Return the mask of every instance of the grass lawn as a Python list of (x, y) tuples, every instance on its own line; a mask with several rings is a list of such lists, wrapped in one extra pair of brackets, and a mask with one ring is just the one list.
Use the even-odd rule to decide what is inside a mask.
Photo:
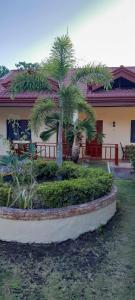
[(104, 228), (100, 228), (99, 232), (87, 233), (75, 241), (68, 241), (58, 245), (42, 246), (34, 245), (32, 246), (13, 243), (0, 242), (0, 300), (23, 299), (33, 300), (37, 299), (52, 300), (115, 300), (135, 300), (135, 183), (127, 180), (117, 180), (116, 182), (119, 191), (118, 196), (120, 203), (120, 209), (113, 220)]

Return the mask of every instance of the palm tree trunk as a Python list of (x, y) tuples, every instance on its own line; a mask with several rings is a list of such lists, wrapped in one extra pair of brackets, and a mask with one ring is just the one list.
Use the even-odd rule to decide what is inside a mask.
[[(61, 166), (63, 161), (63, 147), (62, 142), (63, 126), (63, 109), (62, 100), (60, 97), (59, 101), (60, 109), (60, 117), (58, 129), (58, 135), (57, 150), (56, 162), (58, 166)], [(63, 83), (60, 83), (59, 86), (59, 88), (61, 88), (61, 84)]]
[(74, 140), (72, 148), (72, 161), (76, 163), (77, 163), (79, 159), (80, 149), (80, 141), (77, 137), (76, 135), (74, 138)]
[(61, 166), (62, 164), (63, 158), (62, 151), (63, 153), (62, 148), (63, 148), (62, 145), (62, 131), (63, 131), (61, 122), (59, 122), (58, 133), (58, 138), (57, 147), (57, 151), (56, 162), (58, 166)]

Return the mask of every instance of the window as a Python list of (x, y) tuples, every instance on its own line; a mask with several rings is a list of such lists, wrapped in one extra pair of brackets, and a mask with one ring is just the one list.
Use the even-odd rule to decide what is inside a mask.
[(29, 128), (29, 121), (27, 120), (7, 120), (7, 139), (12, 140), (31, 140), (31, 130)]
[(131, 120), (131, 141), (130, 139), (131, 143), (135, 143), (135, 120)]

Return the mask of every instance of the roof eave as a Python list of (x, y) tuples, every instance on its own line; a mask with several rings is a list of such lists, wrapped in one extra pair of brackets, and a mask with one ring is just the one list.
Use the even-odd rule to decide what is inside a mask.
[(135, 96), (127, 96), (129, 97), (125, 96), (126, 97), (120, 96), (116, 98), (116, 97), (100, 97), (102, 96), (94, 98), (90, 97), (86, 97), (88, 98), (86, 99), (88, 103), (89, 103), (94, 107), (135, 107)]

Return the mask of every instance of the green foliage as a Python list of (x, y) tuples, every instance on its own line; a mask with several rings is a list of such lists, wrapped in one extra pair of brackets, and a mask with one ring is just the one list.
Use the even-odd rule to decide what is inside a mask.
[(0, 183), (0, 206), (9, 206), (11, 204), (12, 200), (12, 189), (8, 184), (4, 183), (2, 183), (4, 184)]
[(50, 90), (50, 86), (48, 81), (45, 75), (42, 74), (38, 71), (23, 71), (25, 72), (21, 72), (16, 76), (15, 76), (11, 84), (10, 88), (10, 92), (14, 95), (18, 93), (29, 91), (31, 92), (34, 91), (40, 92), (41, 91), (48, 91)]
[(126, 146), (126, 156), (130, 161), (135, 160), (135, 145), (131, 144), (133, 145), (130, 145)]
[(45, 114), (45, 117), (44, 122), (47, 127), (47, 129), (42, 132), (41, 131), (40, 138), (44, 141), (48, 141), (48, 140), (52, 135), (56, 134), (56, 142), (58, 138), (58, 134), (59, 120), (59, 112), (53, 112), (49, 115), (50, 114)]
[(43, 99), (36, 103), (32, 111), (31, 118), (31, 126), (36, 134), (37, 134), (39, 130), (41, 125), (46, 119), (46, 117), (51, 116), (56, 108), (54, 102), (50, 99)]
[(26, 63), (24, 60), (23, 62), (19, 62), (16, 64), (14, 65), (20, 70), (36, 70), (40, 67), (39, 63)]
[(50, 76), (51, 76), (59, 81), (62, 81), (66, 75), (69, 70), (69, 69), (73, 67), (75, 61), (74, 57), (74, 53), (72, 41), (68, 35), (61, 35), (63, 36), (59, 37), (56, 38), (52, 47), (49, 59), (42, 65), (43, 72), (44, 72)]
[(33, 171), (35, 176), (37, 179), (38, 180), (48, 180), (55, 179), (57, 175), (58, 167), (55, 161), (46, 161), (42, 159), (37, 159), (34, 163), (33, 167)]
[(64, 207), (70, 205), (75, 205), (91, 201), (108, 193), (111, 189), (113, 180), (112, 181), (112, 176), (108, 174), (104, 174), (104, 175), (97, 177), (93, 178), (89, 176), (84, 179), (83, 178), (67, 180), (50, 183), (42, 184), (38, 186), (37, 192), (40, 197), (44, 207), (48, 207), (52, 208), (57, 207)]
[(6, 67), (2, 65), (0, 67), (0, 78), (1, 78), (8, 73), (9, 73), (9, 69)]
[(81, 168), (72, 162), (63, 162), (62, 166), (60, 166), (57, 172), (57, 176), (63, 179), (78, 178), (79, 176), (79, 169)]
[(71, 124), (73, 123), (73, 116), (76, 110), (77, 112), (78, 110), (78, 106), (82, 101), (84, 104), (84, 98), (80, 90), (75, 86), (70, 84), (70, 85), (66, 87), (63, 85), (60, 89), (58, 93), (58, 95), (61, 100), (62, 105), (63, 109), (63, 120)]
[(135, 159), (133, 159), (132, 162), (132, 166), (135, 172)]
[(36, 193), (36, 182), (32, 174), (29, 174), (29, 176), (21, 173), (21, 175), (19, 176), (15, 176), (14, 181), (15, 185), (14, 183), (13, 198), (13, 200), (10, 206), (12, 207), (17, 206), (15, 207), (26, 209), (31, 208), (33, 207), (33, 203), (34, 197)]
[(104, 65), (100, 64), (95, 66), (94, 64), (87, 64), (87, 65), (83, 67), (78, 69), (74, 77), (73, 78), (73, 82), (80, 81), (84, 83), (90, 84), (92, 85), (96, 84), (98, 85), (102, 85), (107, 89), (111, 88), (111, 84), (110, 83), (112, 80), (112, 75), (108, 68)]
[[(113, 181), (112, 176), (101, 169), (87, 168), (75, 164), (71, 162), (64, 162), (62, 166), (60, 167), (57, 166), (56, 162), (52, 161), (47, 162), (42, 159), (39, 159), (35, 161), (31, 160), (20, 165), (18, 158), (15, 156), (11, 156), (2, 160), (3, 164), (11, 167), (12, 184), (10, 186), (0, 181), (0, 205), (22, 208), (25, 209), (35, 207), (35, 202), (36, 204), (36, 208), (51, 207), (62, 207), (64, 206), (78, 204), (93, 200), (104, 195), (110, 191), (112, 187)], [(35, 178), (40, 181), (47, 181), (42, 184), (37, 184)], [(40, 200), (36, 203), (35, 200), (38, 198)], [(53, 180), (53, 182), (48, 182), (49, 180)], [(63, 180), (58, 180), (61, 178)]]
[(75, 123), (73, 131), (74, 132), (74, 136), (77, 135), (75, 136), (82, 135), (83, 137), (83, 133), (85, 133), (88, 140), (91, 141), (95, 136), (95, 121), (92, 121), (92, 119), (86, 117), (86, 119), (82, 120), (77, 120)]
[(88, 167), (84, 167), (80, 166), (78, 172), (79, 170), (79, 177), (86, 178), (86, 177), (97, 178), (104, 176), (105, 174), (109, 175), (101, 168), (95, 168), (97, 169)]
[(31, 155), (31, 159), (27, 165), (27, 162), (23, 159), (29, 158), (29, 154), (22, 155), (21, 160), (22, 158), (23, 162), (21, 162), (17, 155), (13, 153), (9, 153), (11, 154), (0, 159), (0, 163), (5, 166), (9, 168), (12, 179), (12, 184), (10, 188), (10, 193), (12, 190), (12, 200), (10, 194), (8, 195), (6, 203), (7, 206), (23, 208), (25, 209), (28, 208), (32, 208), (33, 203), (33, 199), (35, 195), (36, 191), (36, 184), (37, 184), (33, 174), (34, 174), (33, 169), (33, 160)]

